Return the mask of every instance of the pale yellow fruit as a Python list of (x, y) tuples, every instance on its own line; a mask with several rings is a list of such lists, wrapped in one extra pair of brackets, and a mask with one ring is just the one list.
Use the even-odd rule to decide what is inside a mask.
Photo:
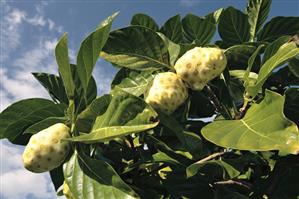
[(190, 88), (194, 90), (202, 90), (208, 82), (221, 74), (225, 68), (227, 64), (227, 60), (225, 55), (221, 49), (217, 48), (208, 48), (196, 47), (186, 52), (182, 57), (180, 57), (176, 62), (174, 67), (178, 76), (185, 81)]
[(51, 126), (33, 135), (30, 139), (24, 151), (23, 155), (23, 159), (24, 167), (28, 170), (32, 172), (39, 173), (48, 171), (53, 169), (61, 165), (66, 157), (70, 149), (70, 144), (66, 141), (62, 141), (62, 139), (70, 137), (70, 129), (65, 125), (61, 123), (56, 124)]
[(64, 180), (63, 187), (63, 193), (67, 199), (75, 199), (73, 196), (72, 192), (70, 191), (69, 187), (65, 181)]
[(154, 108), (158, 110), (162, 110), (164, 112), (168, 114), (170, 114), (176, 110), (180, 105), (184, 103), (188, 96), (187, 88), (186, 87), (184, 83), (175, 73), (171, 72), (163, 72), (165, 73), (160, 73), (156, 75), (151, 85), (147, 91), (145, 95), (145, 101), (149, 104)]

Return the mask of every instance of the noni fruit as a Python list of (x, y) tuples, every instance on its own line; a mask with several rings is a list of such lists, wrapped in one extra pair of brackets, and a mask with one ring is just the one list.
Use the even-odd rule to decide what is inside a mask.
[(66, 141), (62, 141), (62, 139), (70, 137), (70, 129), (65, 125), (61, 123), (56, 124), (51, 126), (33, 135), (30, 139), (24, 151), (23, 155), (23, 159), (24, 167), (30, 171), (37, 173), (39, 173), (51, 170), (61, 165), (66, 157), (70, 149), (70, 144)]
[(64, 181), (63, 186), (63, 193), (67, 199), (75, 199), (73, 196), (73, 195), (69, 188), (68, 184)]
[(174, 67), (178, 76), (185, 81), (190, 88), (194, 90), (202, 90), (207, 83), (213, 79), (221, 74), (225, 68), (227, 63), (227, 60), (225, 55), (221, 49), (209, 47), (209, 48), (196, 47), (186, 52), (182, 57), (180, 57), (176, 62)]
[(145, 101), (149, 104), (154, 108), (162, 111), (166, 113), (166, 114), (170, 114), (173, 112), (187, 99), (188, 95), (187, 89), (184, 83), (175, 73), (171, 72), (163, 72), (165, 73), (160, 73), (156, 75), (151, 85), (148, 89), (145, 95)]

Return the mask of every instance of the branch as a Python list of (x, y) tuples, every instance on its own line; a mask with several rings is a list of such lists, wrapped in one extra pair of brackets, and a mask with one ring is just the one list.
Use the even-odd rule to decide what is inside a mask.
[(213, 183), (212, 186), (220, 186), (231, 185), (235, 185), (240, 186), (249, 190), (251, 190), (253, 186), (251, 183), (241, 180), (238, 180), (237, 179), (233, 180), (219, 181)]
[(208, 161), (219, 157), (229, 152), (227, 151), (223, 151), (225, 152), (218, 152), (210, 155), (196, 162), (195, 164), (200, 164)]

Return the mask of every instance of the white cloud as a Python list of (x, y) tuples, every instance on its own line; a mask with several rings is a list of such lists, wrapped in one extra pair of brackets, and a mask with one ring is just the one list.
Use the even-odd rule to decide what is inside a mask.
[(200, 3), (200, 0), (180, 0), (180, 5), (186, 7), (191, 7), (196, 5)]

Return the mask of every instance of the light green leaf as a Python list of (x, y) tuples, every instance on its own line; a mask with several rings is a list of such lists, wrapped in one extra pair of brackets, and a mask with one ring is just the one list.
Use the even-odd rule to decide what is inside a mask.
[(108, 40), (101, 53), (101, 56), (106, 60), (112, 63), (120, 66), (129, 68), (137, 70), (154, 70), (162, 68), (169, 68), (169, 56), (167, 48), (161, 38), (157, 33), (150, 29), (145, 27), (139, 26), (131, 26), (111, 32)]
[(74, 97), (74, 88), (75, 90), (74, 84), (71, 73), (71, 67), (69, 61), (68, 53), (67, 38), (67, 33), (65, 33), (60, 39), (57, 44), (55, 50), (56, 61), (58, 65), (58, 69), (61, 77), (63, 81), (66, 91), (67, 94), (69, 99), (73, 99)]
[(228, 7), (228, 8), (224, 10), (221, 14), (218, 27), (220, 36), (225, 43), (230, 45), (241, 44), (241, 43), (249, 41), (249, 29), (250, 29), (247, 15), (246, 15), (240, 11), (232, 7)]
[(154, 76), (153, 72), (149, 71), (137, 71), (125, 68), (121, 68), (118, 72), (114, 78), (111, 85), (112, 89), (117, 88), (119, 88), (133, 95), (138, 96), (144, 94), (150, 83), (153, 80)]
[(216, 26), (207, 19), (203, 19), (195, 15), (189, 14), (184, 17), (182, 21), (184, 37), (186, 41), (186, 42), (191, 43), (196, 42), (194, 43), (200, 46), (201, 46), (205, 45), (209, 43), (213, 37), (216, 30)]
[(32, 73), (35, 78), (39, 81), (48, 92), (52, 98), (53, 100), (57, 100), (62, 103), (68, 104), (68, 100), (65, 88), (62, 80), (60, 77), (53, 74), (43, 73)]
[(220, 170), (222, 176), (226, 179), (231, 179), (236, 177), (241, 173), (231, 165), (221, 160), (212, 160), (210, 161), (201, 163), (200, 161), (193, 164), (187, 167), (186, 172), (188, 178), (193, 176), (197, 174), (197, 173), (201, 173), (201, 169), (202, 170), (204, 171), (205, 167), (211, 167), (210, 169), (215, 173)]
[(181, 48), (179, 44), (174, 43), (170, 40), (164, 35), (163, 34), (158, 32), (158, 33), (163, 40), (168, 49), (168, 50), (170, 57), (170, 64), (173, 65), (174, 65), (179, 56), (180, 52), (181, 52)]
[(263, 64), (259, 72), (257, 81), (254, 85), (250, 85), (246, 87), (246, 91), (247, 91), (249, 95), (254, 96), (257, 94), (262, 87), (264, 83), (271, 74), (273, 70), (281, 65), (287, 61), (291, 58), (292, 58), (299, 54), (299, 49), (296, 45), (295, 42), (290, 42), (281, 46), (275, 54)]
[(157, 113), (148, 105), (141, 99), (135, 96), (125, 92), (121, 90), (114, 90), (111, 101), (105, 112), (97, 117), (92, 129), (90, 133), (81, 135), (77, 137), (72, 138), (69, 140), (75, 141), (86, 142), (90, 143), (95, 142), (102, 142), (134, 133), (136, 133), (150, 129), (156, 126), (158, 122), (151, 121), (157, 117)]
[(154, 19), (147, 15), (141, 13), (137, 13), (139, 14), (135, 14), (132, 18), (131, 21), (131, 25), (137, 25), (146, 27), (152, 29), (154, 31), (158, 31), (159, 29), (159, 27), (154, 20)]
[(64, 106), (56, 104), (49, 100), (38, 98), (28, 99), (19, 101), (11, 105), (1, 112), (0, 117), (0, 139), (6, 138), (10, 140), (10, 141), (14, 141), (17, 137), (23, 133), (25, 129), (34, 124), (49, 117), (59, 117), (64, 116)]
[(49, 117), (36, 123), (32, 125), (24, 131), (26, 132), (24, 133), (28, 133), (33, 134), (37, 133), (42, 130), (48, 128), (48, 127), (57, 123), (64, 123), (68, 120), (67, 119), (66, 117)]
[(284, 36), (280, 37), (271, 43), (267, 45), (267, 47), (265, 49), (263, 56), (262, 64), (263, 64), (277, 52), (282, 45), (286, 43), (290, 40), (290, 36)]
[(135, 193), (118, 175), (114, 170), (108, 163), (101, 160), (92, 159), (83, 154), (78, 154), (78, 152), (75, 152), (69, 161), (64, 164), (64, 176), (67, 183), (72, 193), (76, 199), (96, 199), (100, 198), (119, 199), (132, 199), (138, 197)]
[(261, 103), (252, 105), (248, 110), (244, 118), (237, 120), (216, 121), (209, 124), (202, 129), (202, 135), (208, 140), (220, 146), (225, 147), (242, 150), (266, 151), (273, 150), (278, 150), (283, 153), (290, 154), (297, 154), (299, 151), (299, 134), (297, 126), (283, 115), (284, 97), (272, 91), (266, 90), (265, 97)]
[(161, 32), (169, 39), (173, 42), (176, 43), (181, 43), (183, 38), (182, 25), (180, 18), (180, 15), (175, 15), (166, 21), (164, 25), (161, 27), (160, 32)]
[(100, 53), (108, 38), (110, 29), (113, 21), (115, 17), (116, 17), (118, 13), (114, 13), (114, 14), (110, 16), (100, 24), (100, 26), (93, 32), (87, 36), (81, 44), (77, 57), (77, 65), (76, 69), (84, 91), (86, 91), (88, 86), (89, 81), (91, 77), (93, 69), (98, 59)]
[(263, 28), (258, 34), (258, 35), (257, 39), (260, 41), (266, 41), (270, 42), (273, 41), (278, 38), (285, 35), (293, 35), (297, 33), (299, 33), (299, 17), (283, 17), (279, 16), (279, 17), (272, 18), (269, 22), (267, 22)]
[(254, 41), (256, 34), (260, 29), (267, 18), (267, 17), (269, 13), (272, 0), (249, 0), (248, 2), (247, 9), (248, 19), (250, 26), (250, 41)]

